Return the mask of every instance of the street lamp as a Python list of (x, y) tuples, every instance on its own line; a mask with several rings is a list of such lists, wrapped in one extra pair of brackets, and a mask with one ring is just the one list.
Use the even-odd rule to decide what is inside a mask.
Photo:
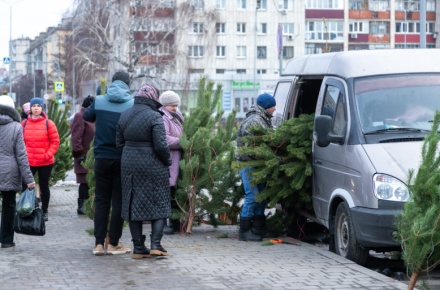
[(10, 20), (9, 43), (9, 55), (10, 59), (9, 70), (9, 94), (11, 98), (12, 96), (12, 79), (11, 66), (13, 61), (12, 54), (12, 6), (20, 2), (25, 1), (23, 0), (19, 0), (13, 3), (3, 0), (0, 0), (0, 1), (5, 3), (9, 5), (10, 9)]

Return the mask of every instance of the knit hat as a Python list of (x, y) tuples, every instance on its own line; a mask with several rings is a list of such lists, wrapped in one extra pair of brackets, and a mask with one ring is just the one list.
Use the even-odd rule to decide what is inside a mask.
[(140, 96), (155, 100), (155, 101), (159, 101), (159, 96), (158, 91), (154, 86), (146, 84), (143, 84), (137, 93), (136, 96)]
[(85, 98), (84, 99), (82, 105), (82, 107), (87, 108), (93, 103), (94, 99), (94, 97), (89, 95)]
[(264, 94), (260, 94), (257, 99), (257, 105), (263, 108), (264, 109), (268, 109), (276, 106), (276, 101), (274, 97), (269, 94), (265, 93)]
[(159, 98), (159, 102), (164, 106), (170, 106), (179, 105), (180, 101), (180, 97), (179, 96), (176, 92), (172, 91), (164, 91)]
[(0, 105), (7, 106), (13, 108), (14, 108), (14, 102), (12, 98), (10, 96), (6, 95), (1, 95), (0, 98)]
[(30, 103), (28, 102), (22, 105), (22, 111), (26, 113), (30, 111)]
[(40, 98), (32, 98), (30, 101), (30, 107), (31, 107), (35, 104), (39, 104), (42, 108), (43, 106), (43, 100)]
[(118, 80), (122, 81), (128, 85), (130, 85), (130, 77), (128, 73), (124, 71), (118, 71), (113, 75), (112, 79), (112, 83), (113, 82), (117, 80)]

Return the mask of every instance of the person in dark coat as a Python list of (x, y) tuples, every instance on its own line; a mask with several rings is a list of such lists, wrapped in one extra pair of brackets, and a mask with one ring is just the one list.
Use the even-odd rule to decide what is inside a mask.
[[(95, 207), (94, 216), (94, 225), (95, 247), (92, 254), (99, 256), (107, 254), (115, 255), (120, 254), (130, 253), (131, 249), (125, 246), (120, 240), (122, 236), (124, 222), (121, 216), (122, 193), (121, 184), (121, 150), (116, 147), (116, 126), (122, 112), (132, 107), (134, 101), (129, 89), (130, 81), (130, 76), (128, 72), (122, 71), (117, 71), (112, 78), (112, 82), (105, 94), (96, 96), (92, 104), (84, 111), (83, 120), (95, 123), (94, 146), (93, 150), (95, 159), (94, 165), (95, 183), (95, 194), (94, 203)], [(106, 241), (107, 232), (109, 239), (108, 245)]]
[[(165, 256), (169, 254), (161, 245), (165, 220), (171, 216), (169, 177), (169, 167), (171, 163), (170, 151), (167, 143), (164, 125), (161, 114), (158, 110), (161, 106), (158, 100), (158, 90), (151, 85), (143, 85), (135, 97), (133, 107), (122, 113), (116, 128), (116, 146), (123, 149), (121, 162), (122, 204), (122, 218), (128, 221), (134, 246), (132, 258), (139, 259), (154, 256)], [(151, 221), (151, 251), (144, 245), (146, 238), (142, 233), (143, 221)]]
[(88, 151), (90, 150), (90, 143), (92, 142), (94, 135), (94, 127), (93, 123), (85, 121), (83, 118), (84, 111), (93, 103), (94, 97), (89, 95), (88, 97), (84, 98), (81, 110), (76, 113), (71, 124), (71, 135), (72, 155), (74, 158), (74, 172), (76, 175), (76, 182), (80, 184), (78, 191), (78, 203), (77, 214), (83, 215), (85, 214), (84, 205), (85, 200), (87, 200), (89, 196), (88, 194), (89, 188), (86, 177), (88, 170), (82, 166), (82, 162), (84, 162)]
[(23, 137), (23, 131), (20, 122), (20, 118), (19, 114), (14, 107), (14, 103), (11, 97), (3, 94), (0, 98), (0, 135), (2, 139), (0, 143), (0, 191), (2, 203), (0, 237), (1, 248), (15, 247), (14, 238), (14, 232), (13, 228), (16, 206), (16, 193), (22, 189), (22, 178), (28, 188), (35, 188), (35, 182), (29, 166), (28, 158)]

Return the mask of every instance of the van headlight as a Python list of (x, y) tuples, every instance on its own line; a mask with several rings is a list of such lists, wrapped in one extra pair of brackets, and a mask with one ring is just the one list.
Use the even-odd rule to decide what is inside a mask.
[(379, 199), (385, 200), (405, 202), (409, 200), (410, 194), (408, 188), (404, 183), (397, 179), (388, 175), (380, 174), (375, 174), (373, 177), (374, 195)]

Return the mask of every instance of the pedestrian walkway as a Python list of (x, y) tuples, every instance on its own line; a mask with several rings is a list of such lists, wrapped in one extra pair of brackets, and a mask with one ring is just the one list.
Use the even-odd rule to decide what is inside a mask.
[[(278, 244), (271, 246), (264, 246), (257, 242), (242, 242), (237, 239), (238, 234), (236, 226), (220, 226), (217, 230), (208, 225), (197, 226), (191, 235), (184, 236), (179, 234), (164, 236), (162, 244), (170, 254), (169, 258), (133, 260), (130, 254), (98, 256), (93, 256), (94, 237), (85, 232), (93, 227), (93, 221), (85, 217), (76, 215), (77, 186), (51, 187), (51, 200), (49, 210), (49, 220), (46, 224), (46, 234), (43, 238), (15, 234), (16, 248), (0, 249), (0, 289), (167, 289), (339, 289), (407, 289), (406, 284), (360, 266), (352, 262), (318, 247), (297, 241), (292, 244)], [(129, 228), (125, 227), (121, 241), (131, 248)], [(149, 233), (150, 225), (145, 223), (144, 232)], [(217, 238), (227, 234), (228, 238)]]

